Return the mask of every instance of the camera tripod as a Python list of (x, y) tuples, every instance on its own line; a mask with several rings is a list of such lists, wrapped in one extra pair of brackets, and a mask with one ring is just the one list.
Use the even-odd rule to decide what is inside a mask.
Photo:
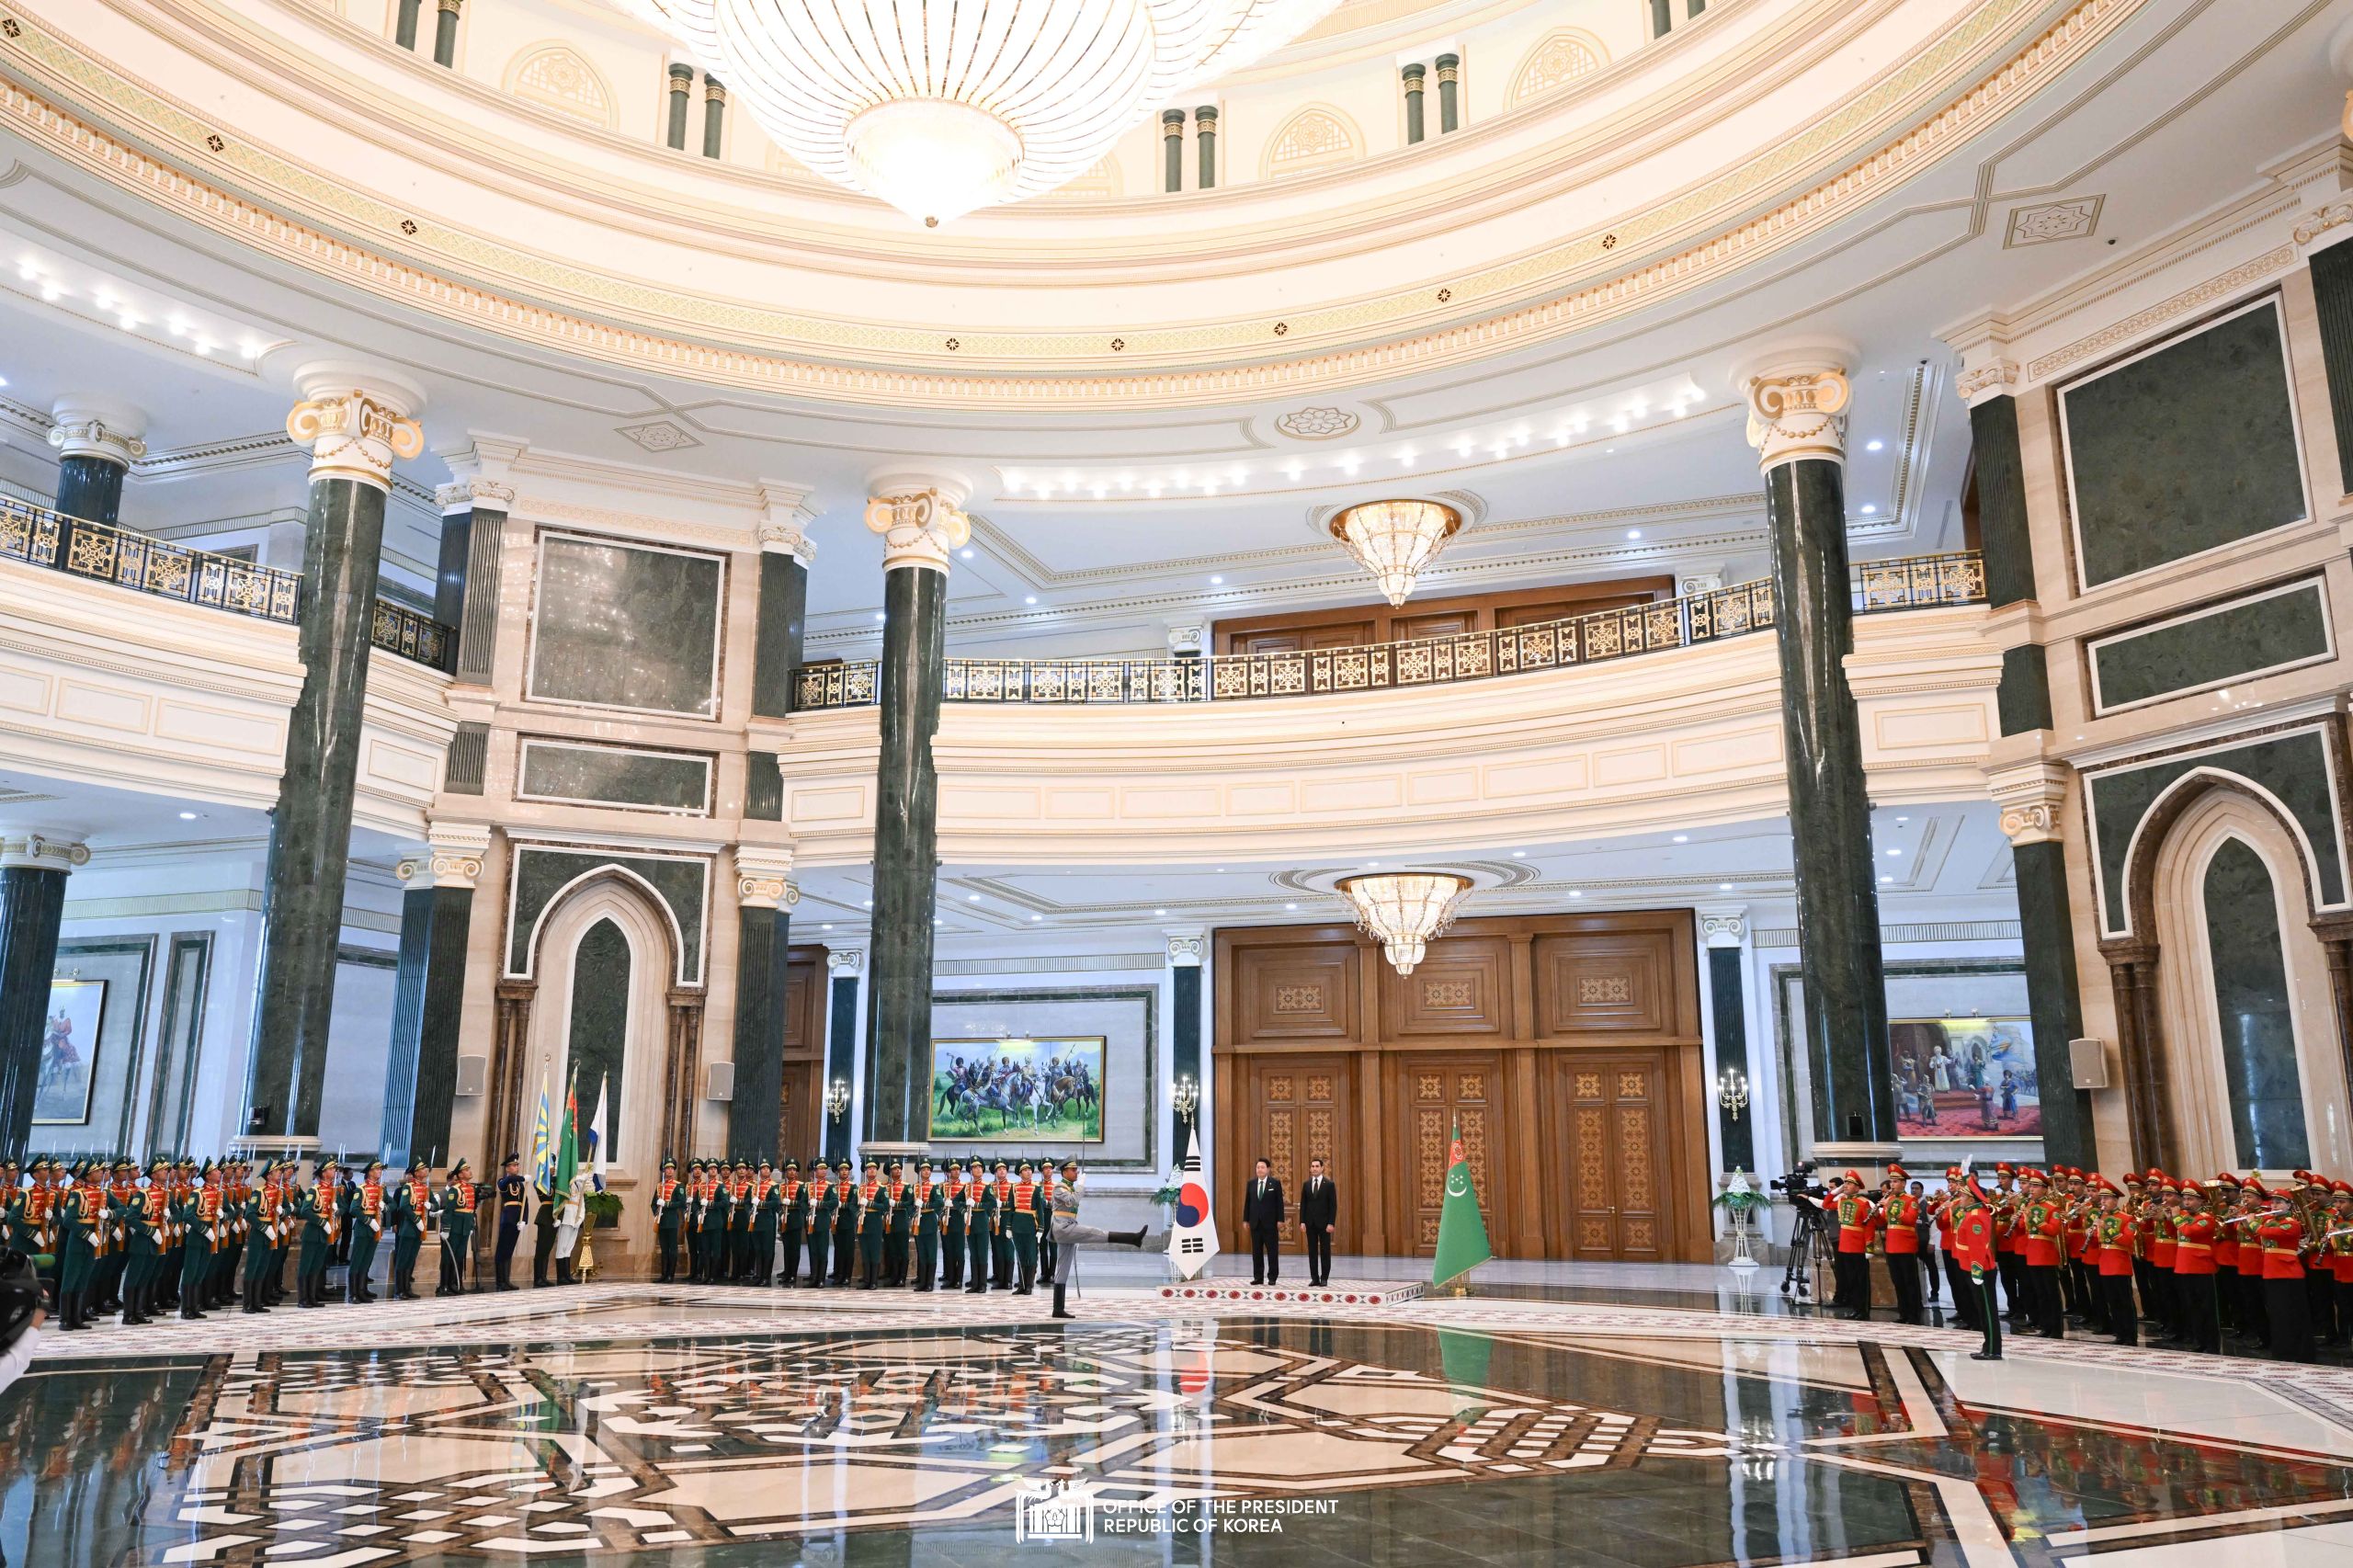
[(1815, 1255), (1828, 1252), (1833, 1233), (1820, 1204), (1809, 1200), (1793, 1204), (1793, 1221), (1786, 1267), (1779, 1292), (1805, 1303), (1813, 1294), (1811, 1267), (1825, 1261)]

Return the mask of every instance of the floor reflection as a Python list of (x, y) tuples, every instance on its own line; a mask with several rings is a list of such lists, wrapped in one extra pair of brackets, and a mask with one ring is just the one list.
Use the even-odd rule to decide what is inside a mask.
[(2248, 1383), (2183, 1377), (2166, 1431), (2070, 1415), (2119, 1396), (2092, 1383), (2131, 1372), (2050, 1367), (2002, 1385), (1999, 1403), (1966, 1403), (1947, 1381), (1949, 1354), (1863, 1343), (1615, 1336), (1565, 1327), (1489, 1332), (1302, 1319), (1202, 1319), (415, 1350), (233, 1353), (191, 1362), (47, 1365), (0, 1398), (0, 1547), (12, 1565), (550, 1562), (723, 1565), (1092, 1562), (1279, 1564), (1581, 1563), (1613, 1568), (1821, 1561), (2046, 1562), (2124, 1543), (2209, 1551), (2229, 1536), (2333, 1519), (2353, 1498), (2353, 1464), (2262, 1440), (2271, 1393)]

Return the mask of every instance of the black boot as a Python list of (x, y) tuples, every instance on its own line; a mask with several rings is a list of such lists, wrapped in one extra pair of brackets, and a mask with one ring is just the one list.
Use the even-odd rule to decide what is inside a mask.
[(1141, 1228), (1131, 1232), (1108, 1233), (1108, 1240), (1112, 1244), (1141, 1248), (1147, 1232)]
[(1058, 1282), (1053, 1286), (1051, 1316), (1055, 1319), (1069, 1319), (1073, 1316), (1066, 1310), (1065, 1295), (1066, 1288), (1064, 1284)]

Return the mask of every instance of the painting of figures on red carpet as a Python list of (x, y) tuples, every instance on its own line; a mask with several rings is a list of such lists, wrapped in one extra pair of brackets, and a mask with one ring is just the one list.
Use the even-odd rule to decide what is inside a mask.
[(2040, 1136), (2041, 1127), (2031, 1024), (2024, 1017), (1891, 1020), (1890, 1030), (1900, 1138), (1906, 1139), (2013, 1138)]

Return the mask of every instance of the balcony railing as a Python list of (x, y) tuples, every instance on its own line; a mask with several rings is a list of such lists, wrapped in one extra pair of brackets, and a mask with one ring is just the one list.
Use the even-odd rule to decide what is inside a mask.
[[(163, 597), (291, 626), (299, 621), (301, 599), (301, 574), (213, 552), (177, 545), (128, 530), (67, 516), (0, 494), (0, 559), (10, 559)], [(372, 645), (445, 672), (454, 669), (456, 630), (398, 605), (379, 600), (371, 629)]]
[(13, 559), (160, 597), (286, 624), (299, 619), (301, 574), (169, 542), (0, 497), (0, 559)]
[[(1108, 660), (949, 659), (944, 695), (948, 701), (1039, 704), (1149, 704), (1241, 700), (1442, 685), (1595, 663), (1733, 638), (1770, 628), (1776, 620), (1771, 582), (1760, 580), (1673, 599), (1521, 627), (1348, 648), (1183, 659)], [(1983, 562), (1974, 552), (1869, 562), (1853, 570), (1853, 608), (1861, 614), (1984, 601)], [(873, 705), (878, 699), (878, 665), (873, 660), (806, 666), (796, 672), (793, 704), (801, 710)]]

